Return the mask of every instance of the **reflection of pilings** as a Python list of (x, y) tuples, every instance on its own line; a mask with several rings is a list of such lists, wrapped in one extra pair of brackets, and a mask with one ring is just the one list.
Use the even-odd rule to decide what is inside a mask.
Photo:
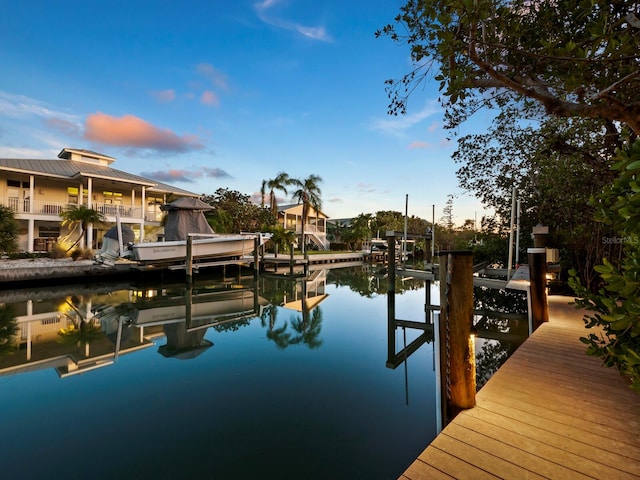
[(475, 356), (471, 334), (471, 327), (473, 315), (473, 257), (471, 251), (441, 251), (439, 255), (440, 273), (440, 298), (441, 310), (439, 326), (440, 352), (440, 370), (442, 374), (443, 416), (445, 423), (453, 419), (459, 411), (473, 407), (475, 403)]

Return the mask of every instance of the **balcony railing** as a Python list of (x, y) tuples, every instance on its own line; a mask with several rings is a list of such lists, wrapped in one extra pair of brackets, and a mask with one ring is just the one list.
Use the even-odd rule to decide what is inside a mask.
[[(18, 214), (51, 215), (59, 218), (60, 213), (73, 205), (65, 202), (43, 201), (36, 201), (32, 202), (30, 199), (21, 199), (14, 197), (9, 197), (0, 202)], [(119, 205), (99, 203), (93, 203), (91, 207), (103, 214), (110, 221), (118, 215), (122, 218), (129, 218), (140, 219), (143, 217), (143, 208), (139, 206), (135, 207)], [(158, 212), (147, 210), (144, 214), (145, 221), (160, 221), (162, 214), (158, 208)], [(33, 211), (31, 209), (33, 203)]]

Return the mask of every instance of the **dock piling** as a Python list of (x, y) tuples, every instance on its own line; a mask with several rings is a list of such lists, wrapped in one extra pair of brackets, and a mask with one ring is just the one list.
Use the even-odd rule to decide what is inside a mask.
[(440, 273), (440, 301), (441, 309), (439, 325), (440, 351), (440, 367), (442, 387), (443, 420), (450, 421), (461, 411), (475, 406), (476, 380), (474, 339), (471, 330), (473, 318), (473, 256), (471, 251), (440, 251), (439, 255)]

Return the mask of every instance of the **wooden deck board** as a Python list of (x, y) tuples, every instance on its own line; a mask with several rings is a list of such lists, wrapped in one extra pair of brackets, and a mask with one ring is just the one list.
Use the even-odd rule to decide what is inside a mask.
[(578, 339), (587, 335), (582, 318), (584, 312), (577, 310), (564, 297), (549, 297), (550, 321), (539, 328), (492, 377), (477, 395), (477, 405), (457, 416), (405, 471), (401, 478), (411, 480), (426, 478), (535, 478), (582, 479), (591, 478), (640, 479), (640, 395), (630, 390), (616, 370), (601, 366), (600, 359), (585, 355), (586, 346)]

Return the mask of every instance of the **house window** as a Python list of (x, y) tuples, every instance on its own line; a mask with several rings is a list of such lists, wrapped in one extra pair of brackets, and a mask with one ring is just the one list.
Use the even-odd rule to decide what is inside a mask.
[(122, 204), (122, 200), (123, 194), (119, 192), (114, 192), (104, 191), (103, 193), (104, 199), (104, 203), (107, 204), (120, 205)]
[[(68, 203), (77, 205), (81, 204), (79, 201), (79, 188), (75, 187), (67, 187), (68, 199)], [(85, 190), (83, 190), (83, 203), (87, 205), (88, 197), (88, 192)]]
[(58, 226), (40, 226), (39, 229), (39, 237), (56, 238), (60, 236), (60, 227)]

